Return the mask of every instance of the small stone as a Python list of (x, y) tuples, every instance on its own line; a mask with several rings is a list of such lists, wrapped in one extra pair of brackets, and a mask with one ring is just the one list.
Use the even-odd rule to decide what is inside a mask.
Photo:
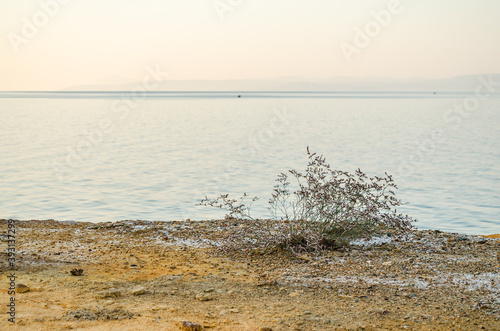
[(22, 293), (29, 292), (30, 290), (30, 288), (26, 285), (20, 283), (18, 284), (17, 284), (15, 288), (16, 288), (15, 291), (17, 293)]
[(215, 291), (215, 289), (213, 288), (208, 288), (210, 289), (205, 289), (204, 292), (206, 293), (210, 293)]
[(300, 292), (293, 292), (288, 295), (291, 297), (296, 297), (300, 296)]
[(235, 309), (229, 309), (229, 312), (234, 313), (239, 313), (239, 309), (233, 308)]
[(196, 300), (201, 301), (208, 301), (212, 300), (212, 297), (210, 295), (204, 294), (197, 294), (196, 296)]
[(132, 288), (131, 294), (137, 296), (137, 295), (141, 295), (145, 293), (145, 288), (142, 286), (138, 286), (133, 289)]
[(71, 270), (70, 271), (71, 275), (76, 276), (81, 276), (83, 273), (83, 269), (73, 269)]
[(201, 331), (203, 330), (203, 326), (199, 324), (193, 322), (187, 321), (183, 321), (181, 324), (181, 330), (188, 331)]
[(310, 315), (313, 313), (310, 311), (304, 311), (304, 314), (306, 315)]
[(273, 331), (273, 329), (269, 327), (262, 327), (258, 330), (261, 331)]

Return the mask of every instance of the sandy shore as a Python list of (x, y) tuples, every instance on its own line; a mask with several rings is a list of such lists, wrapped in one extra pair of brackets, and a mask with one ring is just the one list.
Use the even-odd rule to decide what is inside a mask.
[[(500, 239), (455, 234), (436, 231), (415, 231), (400, 240), (386, 234), (369, 241), (356, 241), (349, 249), (328, 252), (320, 257), (305, 255), (293, 260), (278, 256), (229, 259), (211, 254), (210, 243), (216, 242), (221, 233), (231, 227), (245, 225), (235, 221), (171, 222), (124, 221), (116, 223), (66, 223), (51, 221), (15, 221), (15, 271), (10, 270), (7, 253), (7, 220), (1, 220), (0, 301), (5, 312), (11, 299), (9, 274), (15, 272), (15, 284), (26, 284), (25, 293), (15, 293), (15, 325), (9, 322), (7, 313), (1, 314), (0, 329), (53, 330), (181, 330), (183, 320), (197, 323), (207, 330), (294, 330), (395, 329), (418, 330), (500, 329)], [(82, 275), (75, 276), (69, 271), (82, 268)]]

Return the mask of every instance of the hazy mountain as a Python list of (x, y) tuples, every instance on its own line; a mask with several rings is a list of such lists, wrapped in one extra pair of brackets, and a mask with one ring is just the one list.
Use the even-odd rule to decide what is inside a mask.
[[(500, 73), (491, 75), (479, 75), (459, 76), (446, 79), (429, 79), (413, 78), (409, 79), (377, 78), (369, 77), (365, 78), (337, 77), (326, 79), (305, 79), (298, 77), (285, 77), (269, 79), (253, 80), (164, 80), (153, 91), (438, 91), (474, 91), (481, 83), (479, 77), (500, 83)], [(142, 82), (130, 83), (119, 83), (116, 78), (108, 78), (98, 84), (73, 86), (63, 89), (63, 91), (128, 91), (141, 86)], [(113, 83), (104, 83), (110, 81)]]
[(103, 78), (96, 82), (95, 85), (122, 85), (126, 84), (131, 83), (131, 81), (123, 77), (114, 75), (110, 75)]

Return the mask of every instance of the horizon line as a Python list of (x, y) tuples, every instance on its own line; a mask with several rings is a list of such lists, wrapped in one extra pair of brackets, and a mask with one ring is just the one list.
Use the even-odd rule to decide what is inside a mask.
[[(214, 90), (157, 90), (153, 91), (148, 91), (140, 92), (145, 94), (166, 93), (439, 93), (468, 93), (466, 92), (474, 93), (474, 91), (468, 90), (448, 90), (444, 91), (436, 90), (386, 90), (388, 91), (380, 90), (220, 90), (222, 91)], [(130, 93), (133, 91), (127, 90), (49, 90), (1, 90), (0, 93)], [(499, 94), (500, 92), (494, 92)]]

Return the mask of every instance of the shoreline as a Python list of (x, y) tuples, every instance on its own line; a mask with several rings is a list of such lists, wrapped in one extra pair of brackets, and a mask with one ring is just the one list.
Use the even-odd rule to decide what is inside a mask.
[[(493, 329), (500, 327), (500, 235), (475, 236), (428, 230), (416, 230), (399, 239), (387, 234), (372, 240), (358, 240), (345, 250), (327, 252), (319, 256), (303, 254), (297, 260), (278, 256), (225, 257), (211, 255), (210, 246), (227, 228), (245, 225), (237, 221), (126, 221), (101, 223), (44, 221), (16, 221), (16, 269), (17, 282), (30, 287), (28, 292), (15, 294), (17, 302), (16, 323), (20, 329), (79, 329), (102, 330), (113, 328), (131, 330), (143, 328), (163, 330), (179, 330), (183, 321), (195, 322), (210, 330), (258, 330), (266, 327), (275, 330), (418, 329), (480, 328)], [(0, 302), (9, 303), (6, 255), (7, 220), (0, 220), (2, 244)], [(5, 313), (0, 323), (0, 329), (7, 329), (10, 324)], [(72, 269), (83, 269), (82, 276), (71, 276)]]
[[(133, 222), (160, 223), (170, 224), (168, 223), (180, 223), (185, 222), (189, 223), (204, 222), (219, 222), (223, 219), (190, 219), (158, 220), (134, 219), (127, 220), (109, 221), (98, 221), (94, 222), (86, 220), (60, 220), (49, 218), (51, 219), (14, 219), (15, 222), (54, 222), (69, 225), (81, 224), (96, 225)], [(468, 236), (481, 236), (486, 238), (495, 239), (500, 239), (500, 233), (491, 233), (487, 234), (483, 233), (473, 233), (463, 232), (451, 230), (446, 230), (430, 228), (420, 228), (414, 223), (414, 230), (421, 231), (438, 231), (446, 233)], [(267, 222), (265, 221), (274, 221), (269, 219), (259, 219), (261, 218), (255, 220)], [(6, 218), (0, 218), (0, 222), (4, 222), (10, 219)]]

